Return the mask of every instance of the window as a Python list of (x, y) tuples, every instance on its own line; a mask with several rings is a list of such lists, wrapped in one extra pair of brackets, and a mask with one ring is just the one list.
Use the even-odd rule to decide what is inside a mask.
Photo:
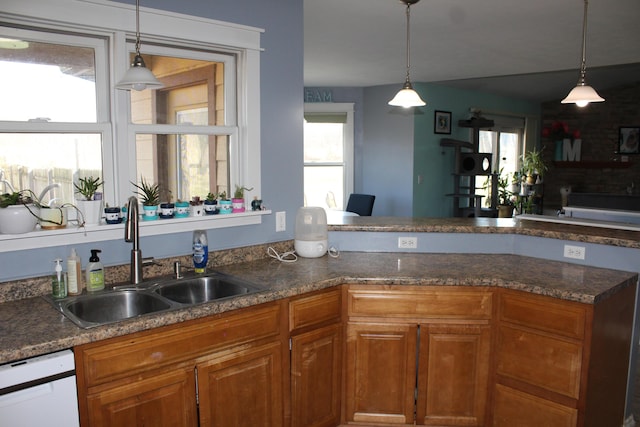
[(141, 9), (142, 51), (147, 65), (167, 86), (161, 90), (132, 92), (116, 90), (115, 84), (128, 68), (134, 48), (135, 6), (113, 2), (89, 2), (82, 0), (31, 0), (27, 2), (12, 2), (0, 12), (0, 92), (13, 102), (0, 106), (0, 191), (29, 188), (37, 193), (52, 183), (58, 184), (46, 197), (58, 201), (73, 201), (73, 183), (79, 176), (101, 176), (104, 180), (105, 200), (112, 205), (122, 204), (135, 192), (131, 183), (139, 181), (141, 176), (158, 183), (176, 199), (204, 196), (210, 191), (230, 191), (235, 184), (253, 187), (253, 194), (260, 195), (260, 158), (259, 81), (260, 29), (150, 9)]
[(319, 103), (317, 104), (305, 104), (304, 145), (304, 206), (319, 206), (328, 209), (344, 210), (347, 196), (353, 191), (353, 104), (333, 103)]
[[(486, 116), (495, 122), (495, 126), (490, 130), (479, 130), (479, 152), (486, 153), (492, 153), (492, 172), (499, 173), (507, 179), (509, 190), (513, 181), (514, 173), (519, 170), (519, 160), (523, 143), (523, 138), (525, 127), (525, 123), (524, 119), (515, 117), (493, 116)], [(476, 193), (485, 195), (484, 199), (487, 206), (491, 204), (490, 190), (491, 186), (491, 177), (484, 176), (478, 178), (476, 184), (478, 188)]]

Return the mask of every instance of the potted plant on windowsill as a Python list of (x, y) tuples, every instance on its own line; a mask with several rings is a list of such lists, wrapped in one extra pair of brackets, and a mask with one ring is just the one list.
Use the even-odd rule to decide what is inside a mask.
[(23, 234), (34, 230), (38, 221), (39, 215), (39, 207), (34, 201), (35, 198), (30, 190), (24, 190), (16, 192), (0, 194), (0, 233), (5, 234)]
[(98, 190), (103, 183), (98, 176), (97, 178), (90, 176), (89, 177), (79, 178), (77, 183), (74, 183), (75, 193), (80, 194), (81, 198), (77, 199), (77, 204), (84, 217), (85, 223), (90, 225), (99, 224), (101, 215), (101, 197), (96, 197)]
[(140, 184), (132, 183), (138, 190), (136, 193), (141, 199), (144, 211), (143, 220), (158, 220), (158, 213), (159, 197), (160, 193), (158, 185), (149, 183), (142, 176), (141, 178)]
[(204, 207), (206, 216), (207, 215), (211, 215), (218, 214), (217, 201), (217, 194), (210, 192), (209, 192), (204, 202)]
[(509, 183), (508, 178), (501, 173), (498, 177), (498, 218), (512, 218), (515, 206), (514, 193), (508, 189)]
[(253, 190), (253, 188), (249, 188), (242, 186), (236, 185), (234, 193), (234, 197), (232, 199), (232, 212), (234, 213), (245, 212), (245, 205), (244, 192)]
[(232, 201), (227, 198), (226, 191), (222, 191), (219, 196), (220, 197), (219, 206), (219, 213), (222, 214), (231, 214), (232, 212)]

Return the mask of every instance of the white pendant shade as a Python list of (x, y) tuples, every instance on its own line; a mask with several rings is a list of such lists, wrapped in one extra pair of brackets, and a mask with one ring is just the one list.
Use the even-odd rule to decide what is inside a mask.
[(604, 100), (591, 86), (579, 84), (571, 90), (567, 97), (560, 102), (564, 104), (571, 103), (575, 103), (579, 107), (583, 107), (587, 105), (592, 102), (603, 102)]
[(411, 88), (403, 88), (397, 93), (393, 99), (388, 102), (389, 105), (394, 106), (398, 106), (406, 108), (421, 106), (427, 105), (421, 98), (415, 90)]
[(161, 88), (164, 86), (153, 74), (149, 69), (144, 66), (144, 62), (141, 66), (135, 62), (127, 71), (121, 80), (116, 86), (117, 89), (130, 90), (135, 90), (140, 91), (146, 89), (156, 89)]

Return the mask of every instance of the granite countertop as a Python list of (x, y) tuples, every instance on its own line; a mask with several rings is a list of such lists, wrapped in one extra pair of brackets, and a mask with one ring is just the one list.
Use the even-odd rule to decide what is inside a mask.
[(326, 256), (314, 259), (300, 258), (294, 263), (283, 263), (271, 258), (267, 258), (221, 266), (215, 270), (234, 275), (258, 285), (262, 290), (256, 293), (169, 312), (155, 314), (86, 330), (79, 328), (57, 311), (42, 297), (31, 297), (0, 303), (0, 364), (75, 346), (81, 344), (189, 320), (347, 283), (398, 285), (489, 286), (515, 289), (590, 304), (594, 304), (625, 287), (634, 285), (638, 279), (636, 273), (584, 266), (512, 255), (385, 253), (343, 252), (336, 258)]
[(459, 233), (508, 234), (524, 235), (607, 245), (640, 249), (640, 231), (620, 230), (605, 228), (526, 220), (515, 218), (423, 218), (401, 217), (379, 217), (373, 216), (367, 217), (347, 216), (329, 225), (329, 231), (399, 232)]

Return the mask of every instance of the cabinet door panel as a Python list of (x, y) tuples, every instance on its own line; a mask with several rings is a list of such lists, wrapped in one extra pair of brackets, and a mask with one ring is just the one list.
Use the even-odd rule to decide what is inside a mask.
[(498, 384), (495, 389), (494, 419), (493, 424), (494, 427), (511, 427), (515, 426), (522, 427), (575, 427), (577, 423), (577, 409), (571, 408)]
[(504, 325), (499, 328), (498, 337), (498, 345), (496, 350), (497, 368), (497, 374), (505, 376), (537, 386), (553, 392), (577, 399), (579, 394), (581, 369), (582, 365), (582, 345), (574, 341), (566, 341), (562, 339), (535, 333), (530, 331)]
[(341, 335), (341, 324), (335, 324), (304, 334), (292, 337), (291, 365), (292, 407), (292, 427), (308, 427), (335, 426), (339, 424), (340, 418), (341, 366), (342, 342)]
[(478, 325), (422, 325), (420, 333), (420, 360), (418, 376), (418, 390), (417, 413), (418, 422), (427, 425), (441, 425), (483, 426), (486, 408), (490, 346), (490, 327)]
[(417, 325), (393, 325), (349, 323), (347, 331), (347, 356), (346, 413), (347, 421), (399, 424), (413, 423), (416, 364), (416, 347)]
[(152, 426), (156, 427), (171, 426), (197, 426), (195, 387), (195, 378), (193, 367), (158, 373), (148, 378), (142, 379), (133, 383), (117, 386), (109, 390), (90, 395), (87, 398), (89, 412), (91, 419), (89, 424), (93, 427)]
[(214, 426), (279, 427), (283, 425), (282, 366), (282, 357), (281, 344), (278, 342), (233, 353), (218, 355), (197, 365), (201, 426)]

